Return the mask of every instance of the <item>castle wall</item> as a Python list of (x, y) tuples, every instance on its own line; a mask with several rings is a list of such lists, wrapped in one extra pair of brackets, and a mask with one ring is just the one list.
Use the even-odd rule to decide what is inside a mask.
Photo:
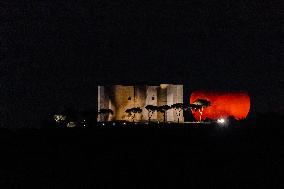
[[(98, 110), (102, 109), (106, 109), (110, 108), (110, 99), (109, 90), (108, 92), (107, 87), (103, 86), (98, 86)], [(103, 121), (104, 119), (104, 115), (99, 115), (98, 117), (98, 121)]]
[[(131, 108), (135, 107), (139, 107), (142, 109), (142, 113), (135, 116), (135, 121), (148, 121), (148, 112), (145, 108), (145, 106), (150, 105), (159, 106), (166, 105), (170, 106), (175, 103), (183, 103), (183, 85), (164, 85), (159, 86), (135, 85), (136, 86), (115, 85), (107, 87), (105, 86), (98, 86), (98, 110), (104, 108), (108, 108), (113, 110), (114, 114), (111, 119), (114, 120), (126, 120), (131, 121), (131, 119), (125, 112), (125, 110)], [(166, 114), (166, 121), (177, 122), (177, 116), (175, 110), (169, 110)], [(163, 113), (155, 112), (150, 120), (163, 122), (164, 118)], [(180, 122), (184, 121), (183, 120), (183, 115), (181, 114)]]
[[(157, 105), (160, 106), (167, 105), (167, 88), (163, 88), (159, 87), (160, 88), (157, 88), (158, 97), (157, 98)], [(158, 112), (157, 115), (157, 120), (161, 122), (165, 121), (164, 120), (164, 114), (162, 112)], [(167, 119), (167, 114), (166, 116), (166, 121)]]
[(135, 97), (135, 103), (133, 107), (140, 107), (142, 109), (142, 113), (141, 114), (137, 114), (135, 118), (135, 121), (148, 120), (148, 116), (146, 115), (145, 117), (145, 112), (147, 112), (146, 108), (145, 110), (146, 102), (147, 95), (146, 93), (147, 87), (144, 85), (136, 85), (135, 88), (135, 94), (134, 99)]
[(134, 107), (134, 88), (135, 87), (131, 86), (116, 85), (112, 87), (112, 92), (114, 95), (114, 109), (115, 113), (114, 116), (114, 120), (128, 120), (128, 117), (124, 110)]
[[(183, 86), (181, 85), (173, 85), (169, 87), (169, 95), (167, 96), (171, 98), (169, 99), (168, 100), (168, 104), (183, 103)], [(172, 109), (168, 111), (170, 115), (169, 118), (171, 119), (167, 121), (170, 121), (177, 122), (179, 117), (179, 119), (180, 122), (184, 122), (183, 111), (180, 112), (180, 116), (177, 115), (179, 114), (178, 110), (176, 110)]]
[[(176, 86), (174, 85), (169, 85), (167, 88), (167, 105), (171, 106), (171, 105), (175, 103), (175, 99), (174, 99), (176, 91), (177, 93)], [(175, 116), (175, 111), (172, 109), (171, 109), (167, 111), (167, 121), (173, 122), (175, 119), (174, 114)]]
[[(158, 86), (146, 86), (146, 101), (145, 105), (152, 105), (157, 106), (157, 98), (158, 100), (157, 94), (157, 90)], [(148, 112), (145, 108), (144, 106), (143, 111), (143, 118), (147, 118), (148, 121)], [(151, 118), (153, 120), (157, 120), (157, 112), (154, 112)]]

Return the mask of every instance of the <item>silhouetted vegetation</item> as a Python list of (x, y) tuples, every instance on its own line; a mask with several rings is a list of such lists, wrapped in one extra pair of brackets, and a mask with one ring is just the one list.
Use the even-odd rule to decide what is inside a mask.
[(178, 124), (181, 116), (181, 114), (182, 110), (183, 112), (183, 107), (184, 107), (183, 103), (177, 103), (175, 104), (174, 104), (170, 107), (173, 109), (174, 109), (178, 118)]
[(114, 110), (109, 109), (100, 109), (100, 112), (99, 110), (98, 115), (102, 115), (103, 116), (103, 120), (106, 121), (110, 120), (109, 119), (109, 117), (111, 114), (112, 116), (114, 112), (112, 111)]
[(146, 108), (148, 112), (148, 122), (150, 125), (151, 119), (155, 111), (157, 111), (157, 106), (152, 105), (148, 105), (144, 108)]
[(193, 104), (190, 105), (192, 110), (194, 111), (198, 111), (200, 116), (199, 116), (200, 118), (199, 119), (200, 123), (202, 120), (202, 116), (204, 108), (206, 108), (210, 106), (211, 104), (211, 102), (205, 99), (198, 99), (194, 101)]
[(142, 113), (142, 109), (139, 107), (134, 108), (128, 109), (125, 111), (128, 115), (129, 116), (132, 118), (132, 122), (134, 122), (136, 114), (138, 113)]
[(163, 113), (163, 117), (164, 119), (163, 118), (164, 122), (163, 120), (164, 124), (166, 121), (166, 113), (170, 108), (171, 110), (171, 107), (167, 105), (162, 105), (164, 106), (158, 106), (157, 108), (157, 112), (159, 112)]

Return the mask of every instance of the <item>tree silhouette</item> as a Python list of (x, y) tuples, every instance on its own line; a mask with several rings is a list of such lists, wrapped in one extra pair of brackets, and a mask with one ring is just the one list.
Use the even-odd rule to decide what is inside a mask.
[(99, 110), (98, 115), (104, 115), (104, 116), (105, 119), (103, 120), (108, 121), (109, 115), (113, 115), (113, 111), (110, 109), (100, 109), (100, 112)]
[(184, 107), (183, 103), (177, 103), (170, 106), (172, 107), (170, 108), (174, 109), (176, 114), (178, 118), (178, 122), (179, 124), (179, 120), (181, 115), (181, 113), (183, 109), (183, 105)]
[(170, 108), (171, 110), (171, 107), (167, 105), (165, 105), (157, 107), (157, 111), (163, 113), (164, 120), (164, 124), (166, 121), (166, 113)]
[(202, 118), (203, 110), (211, 105), (211, 102), (205, 99), (198, 99), (194, 101), (193, 104), (190, 105), (191, 107), (194, 111), (198, 111), (199, 113), (199, 117), (200, 117), (199, 121), (201, 122)]
[(132, 116), (132, 121), (134, 122), (135, 117), (137, 113), (142, 113), (142, 109), (139, 107), (135, 107), (137, 108), (131, 108), (126, 110), (125, 112), (130, 116)]
[(198, 99), (194, 101), (193, 104), (195, 105), (199, 105), (205, 107), (207, 107), (211, 105), (211, 102), (205, 99)]
[(150, 122), (154, 112), (157, 111), (157, 106), (152, 105), (148, 105), (144, 108), (146, 108), (148, 112), (148, 122), (150, 125)]

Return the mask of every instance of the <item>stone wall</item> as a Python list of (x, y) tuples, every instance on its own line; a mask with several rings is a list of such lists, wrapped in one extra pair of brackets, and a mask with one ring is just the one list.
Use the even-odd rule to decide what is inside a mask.
[[(158, 86), (146, 86), (146, 101), (145, 105), (152, 105), (157, 106), (157, 97), (158, 99), (157, 94), (158, 96), (157, 91)], [(144, 106), (143, 113), (143, 118), (147, 118), (148, 121), (148, 112), (145, 108)], [(156, 112), (152, 115), (151, 119), (153, 120), (157, 120), (157, 112)]]
[[(98, 110), (104, 108), (109, 108), (114, 111), (114, 115), (109, 119), (114, 120), (126, 120), (130, 121), (131, 119), (125, 112), (125, 110), (131, 108), (135, 107), (139, 107), (143, 110), (141, 114), (137, 114), (135, 117), (135, 121), (148, 121), (148, 112), (145, 108), (145, 106), (150, 105), (160, 106), (165, 105), (171, 105), (175, 103), (183, 103), (183, 86), (179, 85), (163, 84), (165, 85), (157, 86), (140, 85), (130, 86), (123, 85), (103, 86), (98, 86)], [(173, 110), (169, 110), (166, 114), (166, 121), (177, 122), (177, 113)], [(154, 121), (158, 121), (162, 122), (164, 118), (163, 113), (155, 112), (151, 119)], [(181, 113), (180, 122), (183, 122), (183, 116)], [(99, 121), (102, 121), (102, 118), (99, 118)]]

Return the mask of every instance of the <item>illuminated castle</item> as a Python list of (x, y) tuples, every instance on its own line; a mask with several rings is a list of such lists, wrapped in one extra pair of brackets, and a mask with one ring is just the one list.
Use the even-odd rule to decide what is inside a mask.
[[(109, 119), (110, 121), (119, 120), (129, 120), (128, 114), (125, 111), (130, 108), (139, 107), (142, 109), (142, 113), (137, 115), (135, 118), (135, 121), (148, 121), (148, 111), (144, 108), (148, 105), (160, 106), (165, 105), (170, 105), (177, 103), (183, 103), (183, 85), (162, 84), (158, 86), (142, 85), (120, 85), (102, 86), (98, 86), (98, 110), (103, 109), (110, 109), (114, 111), (114, 113)], [(166, 112), (166, 122), (177, 122), (178, 119), (176, 110), (171, 109)], [(163, 121), (163, 114), (159, 112), (155, 112), (150, 120), (157, 121)], [(184, 121), (182, 113), (181, 112), (180, 123)], [(99, 122), (103, 119), (99, 117)]]

